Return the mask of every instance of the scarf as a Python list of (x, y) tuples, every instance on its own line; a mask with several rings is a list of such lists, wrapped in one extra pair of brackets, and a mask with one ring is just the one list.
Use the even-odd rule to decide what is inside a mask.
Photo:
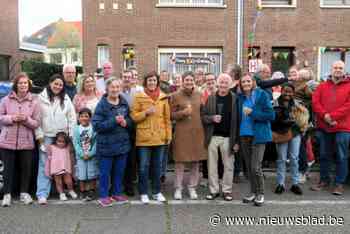
[(146, 88), (145, 91), (146, 94), (154, 101), (155, 101), (159, 98), (160, 94), (160, 89), (158, 86), (154, 91), (150, 91), (150, 90)]

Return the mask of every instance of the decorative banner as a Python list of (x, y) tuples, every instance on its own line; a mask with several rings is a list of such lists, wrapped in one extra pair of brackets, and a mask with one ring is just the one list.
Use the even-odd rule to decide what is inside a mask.
[(281, 54), (284, 59), (287, 59), (289, 55), (289, 53), (288, 52), (285, 52), (281, 53)]
[(170, 57), (171, 63), (176, 64), (195, 65), (200, 65), (215, 64), (215, 60), (214, 58), (206, 57), (171, 57), (171, 59)]
[(248, 40), (250, 44), (253, 44), (255, 38), (253, 37), (255, 37), (253, 32), (249, 32), (248, 35)]
[(262, 0), (257, 0), (257, 10), (260, 11), (261, 11), (263, 7), (262, 6)]

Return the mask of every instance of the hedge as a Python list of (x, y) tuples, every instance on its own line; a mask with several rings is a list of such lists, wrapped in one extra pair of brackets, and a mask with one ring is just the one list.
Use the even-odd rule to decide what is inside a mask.
[[(35, 86), (44, 87), (48, 85), (49, 78), (54, 74), (58, 74), (56, 73), (62, 74), (63, 65), (59, 65), (46, 63), (32, 60), (26, 60), (21, 62), (21, 69), (22, 71), (27, 73), (28, 75), (32, 80)], [(83, 73), (83, 68), (80, 66), (76, 66), (77, 73), (79, 74)]]

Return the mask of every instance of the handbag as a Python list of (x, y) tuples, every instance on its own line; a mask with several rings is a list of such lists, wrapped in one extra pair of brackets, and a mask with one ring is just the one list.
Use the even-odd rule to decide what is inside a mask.
[(285, 133), (280, 133), (273, 131), (272, 134), (272, 141), (275, 143), (279, 144), (289, 142), (293, 137), (293, 135), (291, 129), (290, 129)]

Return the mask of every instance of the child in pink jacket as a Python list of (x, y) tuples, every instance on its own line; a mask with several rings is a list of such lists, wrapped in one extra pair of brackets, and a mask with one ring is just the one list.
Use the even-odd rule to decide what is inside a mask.
[(59, 196), (61, 201), (66, 201), (67, 199), (66, 195), (64, 192), (64, 185), (67, 185), (69, 195), (76, 200), (77, 196), (73, 189), (73, 180), (72, 182), (73, 168), (74, 168), (73, 163), (74, 158), (69, 138), (66, 133), (62, 132), (58, 132), (55, 138), (54, 143), (46, 147), (47, 157), (46, 165), (45, 166), (45, 172), (47, 177), (52, 176), (55, 182), (57, 191), (59, 192)]

